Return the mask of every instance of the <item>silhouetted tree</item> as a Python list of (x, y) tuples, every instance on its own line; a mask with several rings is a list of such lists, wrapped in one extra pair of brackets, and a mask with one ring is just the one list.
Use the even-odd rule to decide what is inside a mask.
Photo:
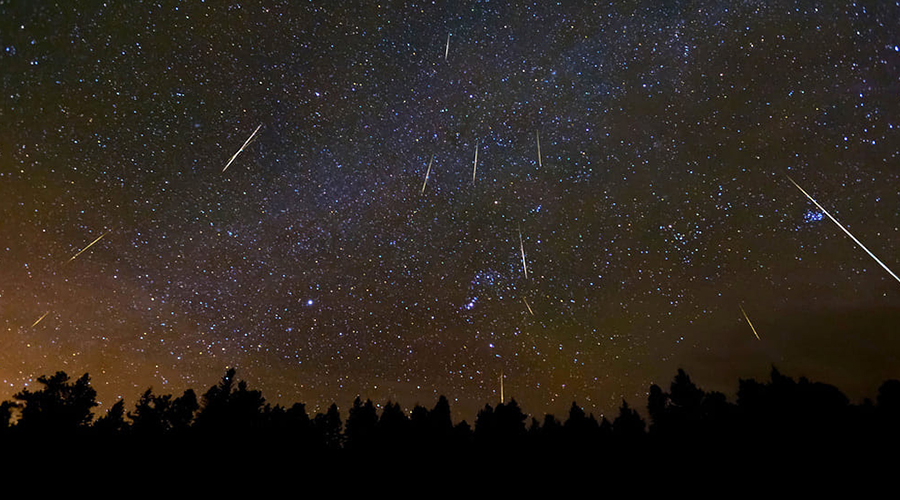
[(613, 435), (618, 439), (620, 443), (639, 443), (644, 436), (645, 432), (645, 423), (636, 411), (630, 408), (626, 401), (623, 400), (623, 404), (620, 408), (619, 414), (612, 424)]
[(414, 435), (420, 437), (427, 435), (429, 423), (428, 418), (428, 410), (424, 407), (418, 404), (416, 404), (410, 414), (409, 421), (410, 419), (410, 425)]
[(190, 427), (199, 408), (199, 403), (196, 395), (193, 389), (187, 389), (181, 396), (172, 401), (167, 417), (170, 429), (177, 433), (185, 432)]
[(668, 413), (669, 395), (663, 391), (657, 384), (651, 384), (648, 397), (648, 412), (651, 419), (650, 431), (653, 433), (664, 434), (668, 434), (671, 425)]
[(0, 403), (0, 432), (2, 432), (10, 427), (13, 414), (13, 410), (19, 406), (11, 401), (4, 401)]
[(432, 435), (444, 441), (450, 435), (453, 426), (452, 419), (451, 410), (449, 402), (445, 396), (441, 395), (438, 400), (433, 409), (428, 412), (428, 424)]
[(900, 417), (900, 381), (892, 379), (884, 382), (879, 388), (876, 401), (877, 405), (877, 411), (889, 418), (896, 418)]
[(128, 428), (128, 424), (125, 419), (125, 411), (124, 407), (125, 403), (123, 399), (119, 399), (115, 404), (108, 409), (106, 414), (98, 419), (92, 426), (104, 437), (109, 438), (123, 434)]
[(528, 416), (523, 413), (515, 399), (511, 399), (508, 404), (499, 403), (494, 413), (496, 421), (497, 430), (505, 441), (520, 441), (525, 435), (525, 422)]
[(152, 388), (148, 388), (141, 396), (138, 401), (133, 412), (129, 412), (128, 416), (133, 422), (132, 427), (136, 435), (149, 437), (161, 435), (168, 430), (168, 423), (166, 419), (166, 415), (171, 404), (171, 395), (153, 395)]
[(34, 392), (26, 389), (14, 395), (15, 399), (22, 402), (21, 417), (17, 425), (25, 431), (38, 430), (48, 432), (72, 432), (77, 428), (89, 425), (93, 418), (91, 409), (97, 405), (96, 392), (90, 385), (90, 376), (86, 373), (73, 383), (63, 370), (52, 376), (40, 376), (37, 381), (44, 387)]
[(476, 439), (484, 441), (492, 439), (496, 432), (496, 421), (493, 408), (490, 404), (486, 404), (484, 408), (477, 413), (474, 430), (474, 435)]
[(345, 431), (345, 443), (348, 449), (364, 449), (372, 446), (375, 436), (375, 432), (378, 421), (378, 416), (375, 408), (372, 402), (367, 399), (364, 405), (360, 400), (358, 395), (349, 411)]
[(317, 414), (313, 422), (314, 427), (321, 441), (326, 448), (330, 450), (339, 450), (342, 446), (342, 422), (339, 411), (334, 402), (329, 408), (325, 414)]
[(379, 420), (377, 428), (382, 445), (389, 446), (393, 445), (403, 449), (408, 443), (408, 432), (409, 420), (403, 411), (399, 404), (388, 401), (385, 405)]
[(236, 369), (230, 368), (218, 385), (210, 388), (203, 396), (199, 412), (196, 417), (195, 425), (200, 429), (206, 432), (240, 431), (246, 433), (260, 429), (263, 425), (263, 412), (265, 401), (260, 391), (248, 389), (245, 381), (238, 381), (236, 389), (234, 385)]

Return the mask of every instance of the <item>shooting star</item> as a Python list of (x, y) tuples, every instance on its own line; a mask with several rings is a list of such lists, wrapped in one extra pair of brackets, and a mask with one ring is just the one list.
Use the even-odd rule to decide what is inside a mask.
[(101, 239), (111, 231), (111, 230), (104, 233), (98, 237), (81, 250), (71, 257), (66, 263), (70, 262), (79, 256), (79, 255), (87, 250)]
[(38, 318), (31, 326), (32, 328), (39, 324), (50, 312), (49, 309), (48, 311)]
[(261, 123), (254, 131), (237, 152), (232, 156), (224, 167), (222, 172), (225, 172), (227, 169), (238, 156), (252, 141), (255, 137), (262, 125)]
[(434, 159), (434, 155), (432, 155), (431, 159), (429, 162), (427, 169), (426, 174), (421, 191), (421, 194), (425, 194), (424, 193), (426, 187), (430, 172), (431, 167)]
[(752, 331), (758, 340), (761, 340), (747, 314), (741, 305), (740, 308), (746, 320), (751, 328)]
[(448, 33), (445, 51), (445, 61), (447, 60), (449, 51), (449, 45), (451, 33)]
[(476, 141), (476, 145), (474, 159), (474, 163), (472, 181), (472, 182), (474, 186), (476, 175), (477, 170), (478, 150), (479, 144)]
[(542, 167), (541, 150), (540, 144), (539, 131), (536, 131), (537, 152), (538, 156), (539, 167)]
[(534, 316), (533, 310), (532, 309), (525, 298), (523, 296), (523, 301), (526, 306), (527, 309), (532, 316)]
[(826, 210), (810, 195), (797, 184), (794, 180), (787, 176), (788, 180), (793, 184), (810, 200), (845, 233), (871, 257), (896, 280), (900, 283), (900, 278), (870, 251)]
[(520, 249), (522, 260), (523, 269), (526, 280), (528, 276), (528, 274), (525, 255), (523, 241), (522, 237), (521, 230), (519, 230), (520, 245)]

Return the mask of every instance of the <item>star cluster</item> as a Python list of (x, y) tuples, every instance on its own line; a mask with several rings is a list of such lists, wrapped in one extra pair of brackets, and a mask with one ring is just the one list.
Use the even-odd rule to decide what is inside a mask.
[[(304, 401), (314, 409), (356, 397), (429, 404), (445, 393), (463, 418), (499, 396), (499, 383), (530, 412), (560, 412), (575, 400), (597, 414), (612, 410), (623, 398), (639, 406), (651, 382), (666, 384), (681, 365), (704, 387), (733, 393), (738, 377), (763, 376), (774, 362), (783, 371), (834, 382), (854, 397), (873, 394), (880, 380), (900, 376), (896, 363), (900, 286), (786, 179), (788, 174), (893, 269), (900, 244), (900, 4), (893, 2), (312, 2), (0, 2), (0, 380), (10, 393), (52, 371), (89, 372), (105, 406), (122, 396), (132, 402), (148, 385), (161, 392), (208, 388), (231, 366), (272, 402)], [(740, 308), (752, 319), (761, 339), (752, 334)]]

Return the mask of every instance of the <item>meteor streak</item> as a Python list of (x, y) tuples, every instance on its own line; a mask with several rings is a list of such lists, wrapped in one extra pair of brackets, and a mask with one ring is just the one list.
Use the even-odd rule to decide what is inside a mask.
[(870, 251), (826, 210), (809, 194), (798, 185), (794, 180), (787, 176), (788, 180), (793, 184), (810, 200), (827, 216), (845, 233), (871, 257), (896, 280), (900, 283), (900, 278)]
[(756, 331), (746, 312), (744, 310), (742, 306), (739, 306), (746, 320), (751, 328), (752, 331), (758, 340), (761, 340)]
[(32, 329), (34, 327), (44, 319), (50, 312), (49, 310), (45, 313), (39, 318), (31, 325)]
[(258, 132), (262, 125), (261, 123), (254, 131), (241, 147), (229, 160), (223, 169), (222, 173), (228, 168), (241, 152), (243, 152), (245, 148), (249, 145), (254, 138)]
[(445, 61), (447, 60), (449, 51), (450, 33), (448, 33), (445, 51)]
[(476, 175), (477, 170), (478, 150), (478, 142), (476, 142), (476, 145), (474, 159), (474, 163), (472, 181), (472, 182), (474, 186)]
[(523, 301), (526, 306), (526, 307), (531, 315), (534, 316), (534, 315), (533, 311), (525, 298), (523, 296)]
[(104, 233), (98, 237), (81, 250), (71, 257), (66, 263), (70, 262), (80, 255), (80, 254), (84, 252), (96, 243), (107, 234), (111, 231), (106, 231), (108, 232)]
[(539, 131), (536, 131), (537, 150), (539, 166), (540, 167), (542, 166), (541, 151), (539, 133)]
[(421, 193), (422, 194), (424, 194), (430, 172), (431, 166), (433, 162), (434, 158), (433, 154), (429, 162), (422, 188)]
[(528, 274), (526, 262), (524, 249), (522, 237), (521, 230), (519, 230), (520, 245), (520, 249), (522, 260), (523, 269), (525, 277), (526, 279), (528, 276)]

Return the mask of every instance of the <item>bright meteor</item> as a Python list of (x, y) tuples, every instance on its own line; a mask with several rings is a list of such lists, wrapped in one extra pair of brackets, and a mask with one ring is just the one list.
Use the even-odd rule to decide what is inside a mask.
[(472, 180), (473, 185), (474, 185), (476, 177), (477, 168), (478, 152), (478, 142), (476, 142), (476, 146), (475, 150), (474, 159), (473, 173)]
[(741, 305), (740, 308), (746, 320), (751, 328), (752, 331), (758, 340), (761, 340), (747, 314)]
[(31, 326), (32, 328), (34, 327), (42, 321), (50, 312), (49, 310), (45, 313), (34, 322)]
[(66, 263), (70, 262), (79, 256), (79, 255), (87, 250), (96, 243), (107, 234), (111, 231), (106, 231), (108, 232), (104, 233), (98, 237), (81, 250), (71, 257)]
[(529, 313), (533, 316), (534, 316), (533, 310), (532, 309), (525, 298), (523, 296), (523, 301), (526, 306)]
[(529, 277), (528, 276), (528, 272), (527, 268), (525, 255), (523, 241), (522, 237), (521, 230), (519, 230), (520, 248), (521, 255), (524, 274), (525, 278)]
[(425, 194), (424, 193), (426, 187), (430, 172), (431, 167), (434, 159), (434, 155), (432, 155), (431, 159), (429, 162), (427, 169), (426, 174), (421, 191), (421, 194)]
[(794, 180), (787, 176), (788, 180), (793, 184), (828, 217), (859, 246), (895, 279), (900, 283), (900, 278), (869, 250), (826, 210), (809, 194), (798, 185)]
[(223, 169), (222, 173), (228, 168), (241, 152), (243, 152), (246, 147), (250, 144), (258, 132), (262, 125), (261, 123), (254, 131), (241, 147), (229, 160)]

